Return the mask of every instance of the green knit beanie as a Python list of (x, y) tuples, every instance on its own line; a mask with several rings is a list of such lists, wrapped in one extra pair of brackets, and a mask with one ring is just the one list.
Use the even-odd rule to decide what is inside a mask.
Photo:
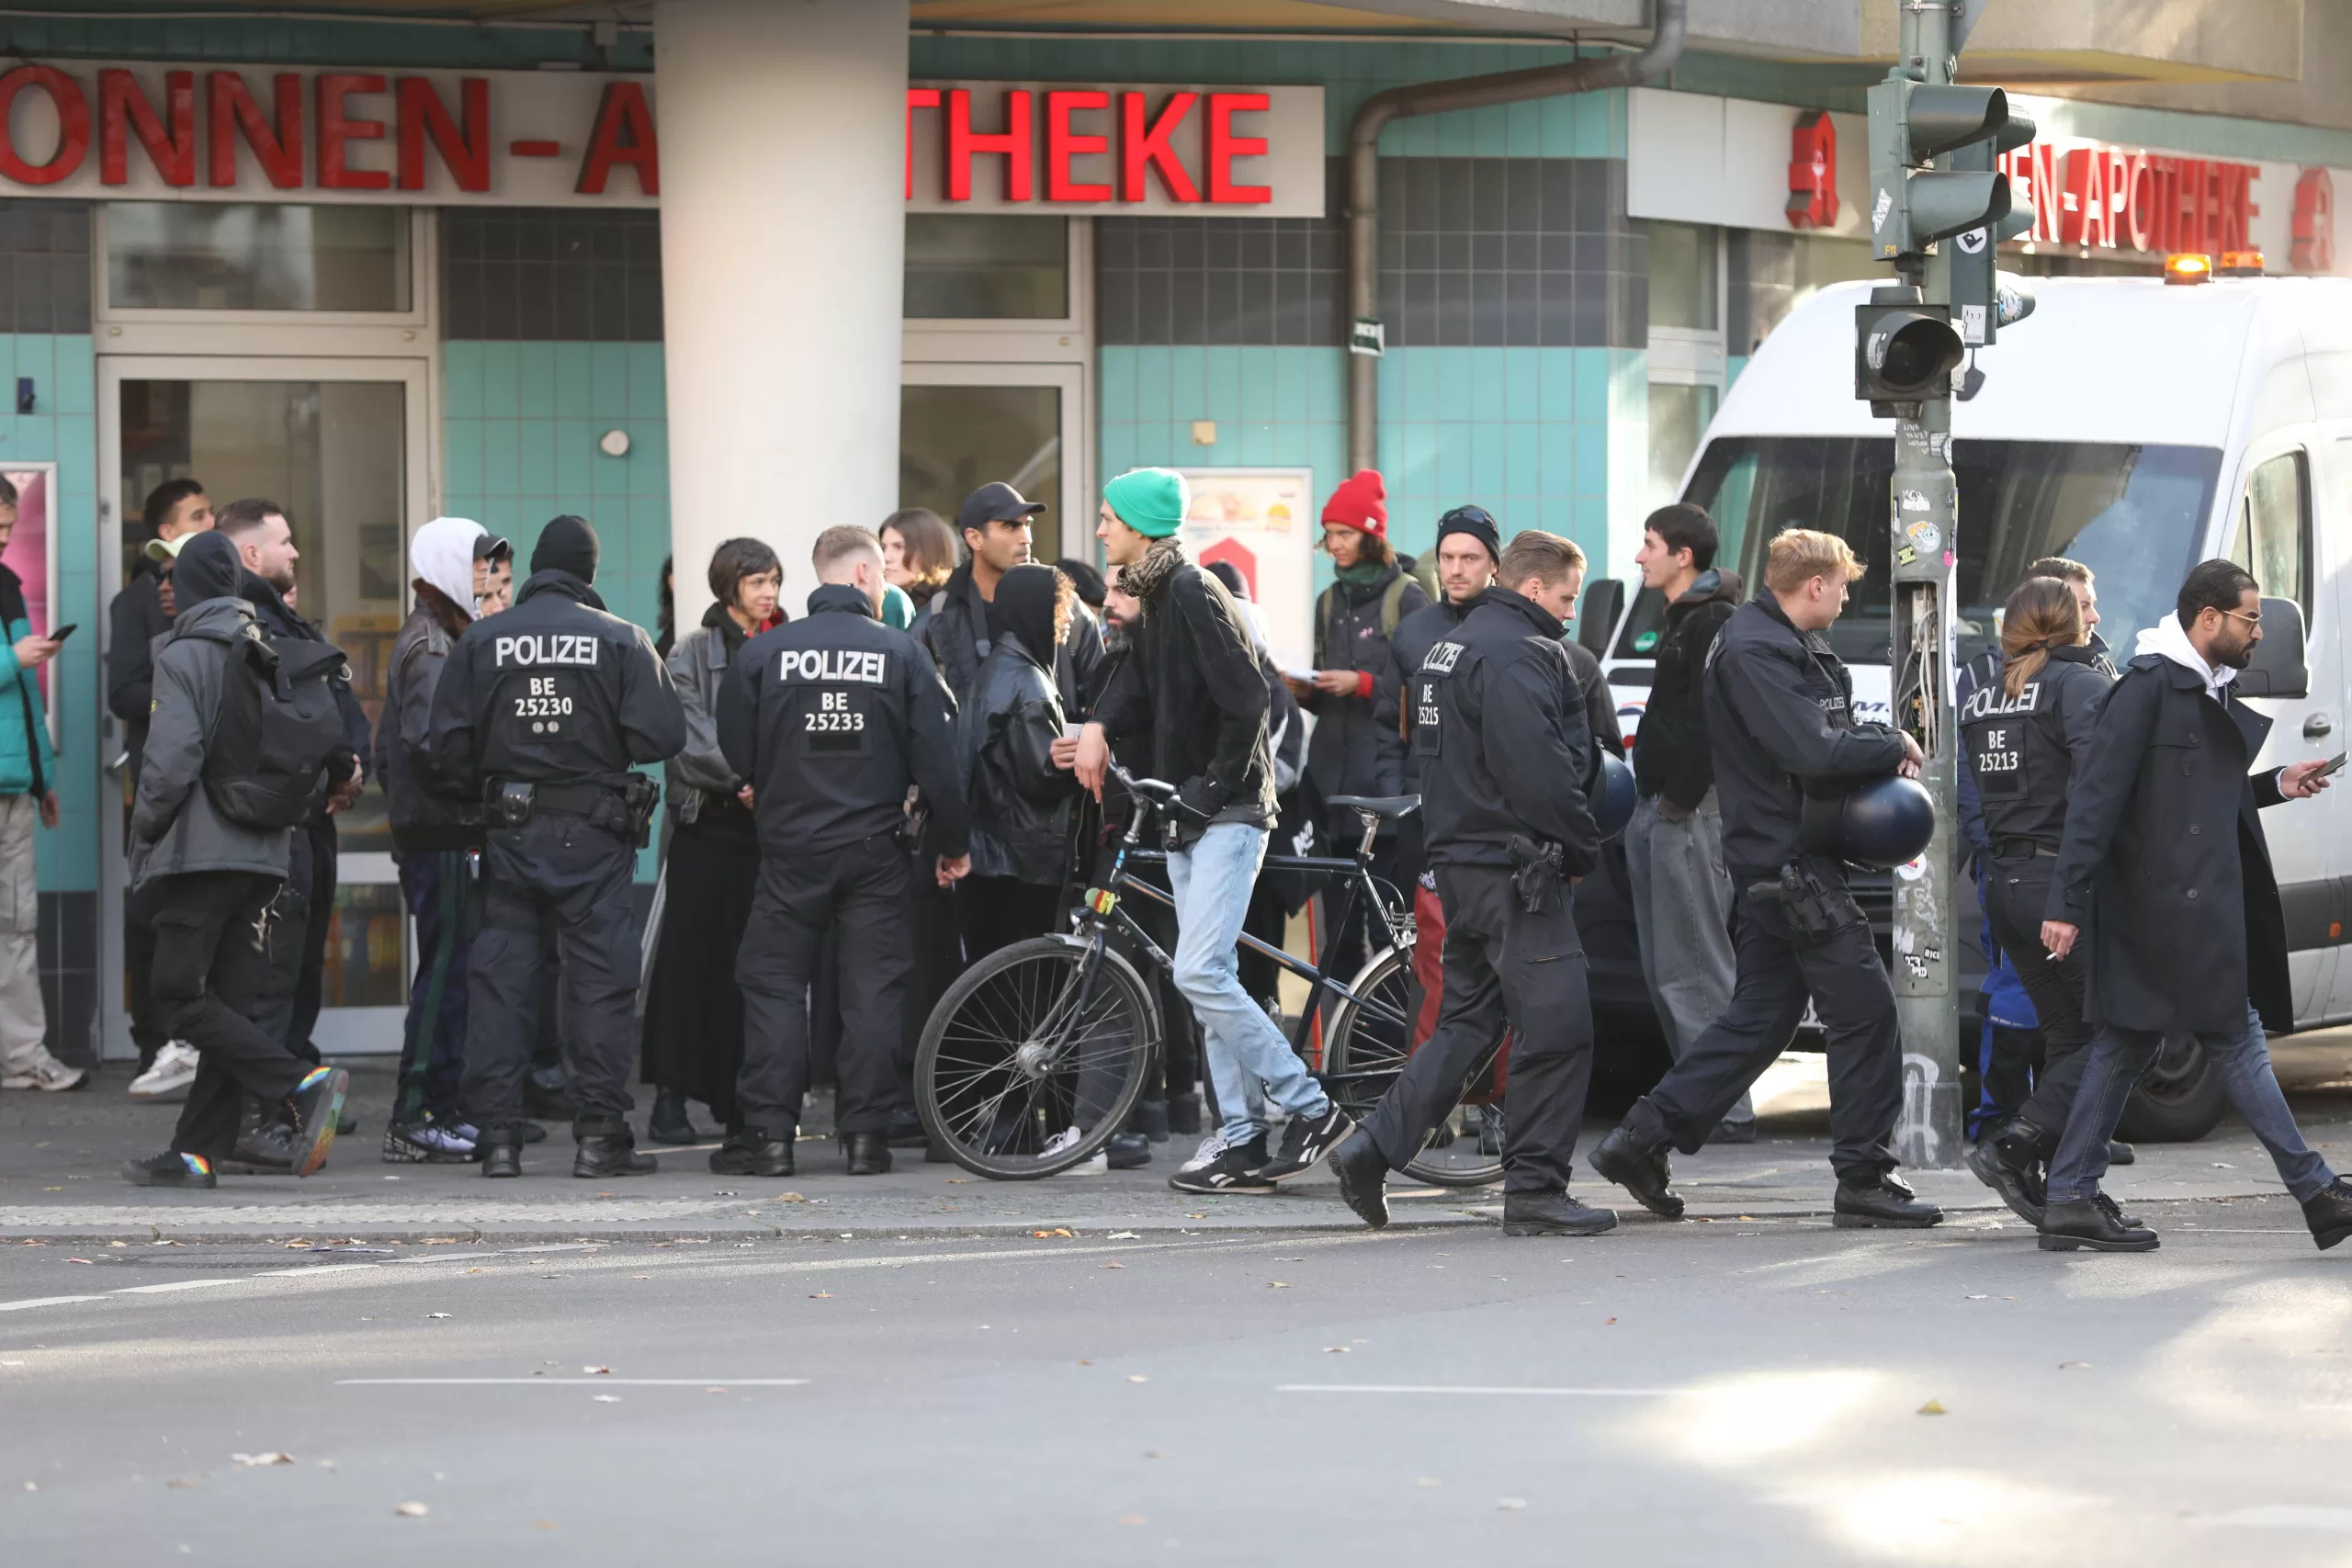
[(1136, 533), (1159, 539), (1175, 534), (1189, 510), (1189, 491), (1182, 474), (1159, 467), (1132, 469), (1106, 482), (1103, 496), (1117, 517)]

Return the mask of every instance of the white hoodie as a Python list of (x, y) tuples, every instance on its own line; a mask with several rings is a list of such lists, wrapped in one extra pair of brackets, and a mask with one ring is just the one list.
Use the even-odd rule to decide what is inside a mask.
[(470, 615), (476, 611), (473, 580), (473, 543), (486, 531), (475, 521), (454, 517), (439, 517), (418, 528), (410, 544), (411, 576), (429, 584), (449, 599), (452, 604)]
[(2222, 702), (2225, 688), (2233, 682), (2239, 671), (2226, 666), (2217, 669), (2208, 664), (2188, 638), (2175, 613), (2167, 613), (2156, 626), (2138, 632), (2134, 655), (2159, 654), (2197, 674), (2205, 685), (2207, 695)]

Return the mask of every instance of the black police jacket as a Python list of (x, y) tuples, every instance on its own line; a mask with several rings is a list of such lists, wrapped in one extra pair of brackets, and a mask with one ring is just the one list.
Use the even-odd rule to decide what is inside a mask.
[(1998, 676), (1973, 690), (1960, 712), (1964, 769), (1973, 777), (1984, 832), (1995, 854), (2016, 855), (2022, 840), (2054, 852), (2064, 829), (2075, 761), (2085, 755), (2112, 680), (2098, 654), (2086, 646), (2051, 649), (2048, 659), (2013, 698)]
[(719, 744), (729, 766), (754, 787), (754, 813), (763, 852), (818, 854), (899, 829), (910, 785), (919, 785), (933, 817), (928, 844), (951, 859), (967, 853), (969, 815), (956, 741), (956, 705), (930, 655), (910, 635), (881, 625), (866, 597), (854, 586), (828, 584), (810, 593), (807, 616), (753, 637), (744, 646), (721, 685), (717, 716)]
[[(1974, 855), (1989, 856), (1989, 840), (1985, 827), (1984, 805), (1978, 795), (1977, 783), (1967, 749), (1964, 745), (1957, 775), (1957, 807), (1960, 825)], [(1997, 645), (1984, 650), (1961, 667), (1955, 683), (1955, 709), (1964, 712), (1976, 691), (2000, 683), (2006, 661)], [(2086, 643), (2090, 667), (2110, 684), (2116, 676), (2109, 645), (2094, 629)]]
[(427, 747), (434, 764), (454, 784), (479, 794), (491, 780), (567, 785), (623, 784), (632, 764), (664, 761), (684, 747), (684, 716), (670, 676), (643, 629), (606, 612), (592, 587), (569, 572), (549, 569), (526, 580), (510, 609), (469, 625), (446, 660), (433, 702)]
[[(2102, 704), (2089, 746), (2075, 768), (2069, 812), (2044, 919), (2088, 928), (2079, 950), (2087, 953), (2086, 1013), (2093, 1022), (2148, 1031), (2238, 1033), (2251, 999), (2268, 1031), (2284, 1033), (2294, 1022), (2287, 927), (2257, 810), (2281, 803), (2277, 770), (2247, 774), (2273, 723), (2224, 691), (2222, 702), (2210, 697), (2199, 674), (2157, 653), (2132, 659)], [(2311, 946), (2326, 941), (2325, 926), (2299, 937)]]
[(1455, 631), (1431, 647), (1408, 689), (1414, 727), (1413, 748), (1422, 760), (1423, 815), (1429, 859), (1442, 864), (1510, 865), (1509, 841), (1514, 835), (1560, 845), (1566, 875), (1589, 873), (1598, 862), (1601, 840), (1586, 795), (1600, 761), (1587, 720), (1586, 695), (1568, 661), (1559, 620), (1515, 592), (1493, 587), (1475, 600)]
[(1852, 717), (1851, 679), (1820, 634), (1798, 632), (1768, 588), (1736, 610), (1719, 632), (1708, 658), (1706, 684), (1708, 737), (1722, 817), (1724, 862), (1736, 877), (1768, 878), (1797, 856), (1805, 784), (1826, 787), (1888, 775), (1905, 757), (1901, 738), (1883, 725), (1858, 727)]
[(1385, 664), (1376, 676), (1373, 699), (1373, 716), (1383, 757), (1384, 771), (1401, 780), (1402, 791), (1417, 794), (1423, 786), (1425, 768), (1409, 745), (1404, 710), (1405, 689), (1434, 644), (1452, 635), (1464, 619), (1467, 608), (1442, 599), (1403, 616), (1387, 642)]

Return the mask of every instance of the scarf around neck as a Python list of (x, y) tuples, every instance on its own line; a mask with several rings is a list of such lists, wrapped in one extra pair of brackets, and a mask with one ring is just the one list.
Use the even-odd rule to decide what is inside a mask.
[(1130, 564), (1122, 569), (1120, 581), (1123, 589), (1148, 607), (1159, 598), (1175, 571), (1188, 562), (1181, 536), (1171, 536), (1154, 541), (1141, 560)]

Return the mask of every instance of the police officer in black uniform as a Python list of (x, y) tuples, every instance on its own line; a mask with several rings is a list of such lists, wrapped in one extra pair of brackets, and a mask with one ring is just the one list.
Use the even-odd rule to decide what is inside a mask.
[(954, 740), (955, 703), (928, 652), (910, 636), (880, 624), (884, 562), (877, 536), (864, 528), (839, 525), (819, 536), (811, 558), (822, 584), (809, 595), (807, 616), (752, 638), (739, 654), (720, 691), (717, 716), (719, 745), (733, 771), (751, 784), (761, 852), (759, 881), (736, 972), (744, 997), (745, 1042), (738, 1097), (745, 1125), (709, 1158), (716, 1173), (783, 1177), (794, 1174), (794, 1139), (810, 1067), (807, 998), (824, 934), (838, 941), (842, 1021), (836, 1120), (851, 1175), (882, 1174), (891, 1168), (887, 1129), (899, 1091), (895, 1063), (914, 956), (905, 928), (910, 862), (900, 842), (925, 831), (908, 814), (909, 787), (919, 784), (943, 886), (968, 872), (967, 803)]
[(537, 1033), (542, 929), (554, 926), (576, 1102), (574, 1176), (594, 1178), (651, 1173), (656, 1160), (636, 1153), (627, 1116), (633, 1103), (626, 1086), (638, 1043), (634, 1004), (641, 961), (629, 896), (635, 863), (659, 788), (630, 765), (664, 761), (684, 747), (684, 716), (669, 675), (643, 629), (607, 613), (594, 589), (598, 540), (583, 519), (563, 514), (546, 525), (512, 610), (473, 622), (451, 650), (435, 698), (427, 746), (437, 768), (482, 789), (490, 824), (482, 863), (483, 921), (471, 951), (464, 1090), (469, 1120), (478, 1128), (485, 1177), (519, 1176), (525, 1083)]
[(1372, 1226), (1387, 1223), (1385, 1175), (1416, 1156), (1508, 1020), (1512, 1034), (1503, 1144), (1506, 1235), (1594, 1235), (1615, 1227), (1615, 1213), (1581, 1205), (1567, 1195), (1569, 1166), (1589, 1087), (1593, 1042), (1586, 960), (1571, 911), (1570, 885), (1598, 863), (1601, 840), (1585, 795), (1599, 765), (1579, 687), (1560, 639), (1583, 579), (1584, 557), (1569, 540), (1532, 529), (1516, 535), (1502, 555), (1498, 582), (1477, 598), (1458, 628), (1432, 646), (1407, 687), (1416, 749), (1424, 761), (1424, 832), (1446, 919), (1442, 1005), (1437, 1027), (1372, 1113), (1329, 1156), (1345, 1201)]
[(1679, 1218), (1684, 1201), (1671, 1190), (1668, 1145), (1694, 1154), (1735, 1102), (1790, 1043), (1811, 998), (1827, 1033), (1836, 1225), (1916, 1227), (1938, 1224), (1942, 1214), (1895, 1178), (1892, 1135), (1903, 1100), (1898, 1021), (1891, 984), (1833, 846), (1838, 803), (1852, 786), (1918, 765), (1917, 743), (1884, 726), (1854, 723), (1850, 679), (1823, 635), (1843, 609), (1849, 582), (1864, 570), (1840, 537), (1792, 528), (1772, 540), (1763, 590), (1727, 620), (1707, 658), (1707, 725), (1722, 809), (1724, 859), (1733, 879), (1738, 920), (1735, 990), (1726, 1013), (1691, 1043), (1660, 1082), (1592, 1153), (1592, 1168), (1663, 1217)]
[(1971, 693), (1959, 713), (1964, 756), (1973, 776), (1988, 843), (1984, 882), (1986, 911), (1997, 943), (2013, 960), (2041, 1022), (2045, 1059), (2032, 1094), (2019, 1111), (1968, 1151), (1970, 1167), (2021, 1213), (2038, 1220), (2044, 1191), (2044, 1164), (2055, 1151), (2088, 1060), (2092, 1027), (2086, 1016), (2087, 977), (2079, 948), (2053, 960), (2040, 938), (2080, 757), (2085, 756), (2115, 675), (2088, 637), (2078, 597), (2067, 581), (2044, 575), (2027, 579), (2008, 598), (2003, 619), (2000, 671)]

